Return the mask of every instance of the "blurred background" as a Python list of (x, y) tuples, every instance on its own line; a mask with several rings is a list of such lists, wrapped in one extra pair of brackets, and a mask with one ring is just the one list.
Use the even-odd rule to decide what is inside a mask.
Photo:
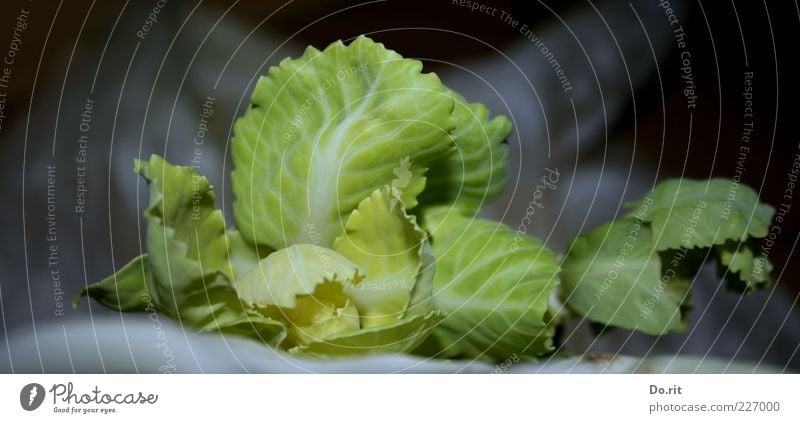
[[(83, 286), (103, 278), (141, 252), (145, 227), (140, 217), (147, 200), (146, 189), (132, 171), (133, 158), (159, 154), (176, 164), (190, 164), (204, 103), (213, 101), (200, 167), (218, 191), (219, 205), (231, 223), (228, 144), (234, 120), (243, 113), (257, 78), (283, 58), (298, 56), (308, 44), (319, 47), (365, 34), (407, 57), (423, 60), (426, 71), (436, 72), (448, 86), (512, 119), (510, 182), (503, 197), (483, 212), (518, 228), (544, 169), (557, 169), (561, 175), (557, 188), (546, 193), (543, 210), (526, 229), (560, 253), (574, 236), (616, 216), (625, 200), (639, 197), (661, 179), (680, 175), (698, 178), (738, 176), (759, 192), (763, 201), (790, 209), (769, 256), (777, 283), (771, 290), (743, 298), (722, 290), (713, 269), (706, 268), (695, 288), (695, 307), (688, 332), (657, 338), (618, 330), (595, 340), (585, 324), (566, 328), (562, 339), (571, 350), (639, 355), (680, 353), (759, 362), (795, 371), (800, 369), (799, 261), (795, 250), (800, 228), (800, 207), (793, 198), (785, 198), (792, 166), (800, 161), (797, 128), (798, 65), (794, 59), (800, 20), (798, 5), (789, 2), (585, 1), (423, 1), (385, 0), (358, 2), (332, 0), (262, 1), (3, 1), (0, 8), (0, 156), (2, 240), (0, 244), (0, 331), (9, 351), (0, 351), (0, 361), (25, 363), (25, 349), (15, 349), (14, 339), (26, 340), (39, 329), (102, 319), (131, 319), (88, 303), (73, 311), (70, 300)], [(740, 156), (744, 123), (753, 122), (747, 155)], [(32, 371), (54, 369), (40, 359)]]

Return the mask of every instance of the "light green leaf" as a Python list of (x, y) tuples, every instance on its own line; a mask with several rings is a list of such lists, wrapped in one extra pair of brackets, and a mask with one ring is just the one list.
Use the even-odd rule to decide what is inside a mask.
[(457, 151), (433, 165), (427, 175), (427, 186), (419, 201), (424, 205), (452, 205), (466, 215), (472, 215), (502, 194), (507, 180), (507, 165), (508, 147), (505, 141), (513, 130), (510, 121), (503, 115), (490, 119), (488, 109), (481, 103), (469, 103), (460, 95), (453, 91), (449, 91), (455, 100), (454, 116), (457, 120), (457, 126), (453, 134), (455, 138)]
[(256, 266), (258, 262), (274, 251), (269, 248), (262, 246), (254, 246), (246, 242), (239, 231), (235, 230), (229, 230), (225, 232), (228, 239), (229, 262), (233, 270), (233, 279), (240, 277), (248, 272)]
[(566, 304), (589, 320), (607, 325), (637, 330), (650, 334), (657, 335), (685, 328), (685, 320), (680, 309), (687, 297), (688, 285), (685, 279), (678, 276), (662, 277), (660, 259), (653, 246), (653, 234), (649, 227), (632, 218), (621, 218), (580, 235), (574, 240), (563, 262), (561, 277)]
[(549, 326), (548, 300), (558, 282), (558, 269), (552, 252), (536, 239), (516, 232), (501, 223), (479, 219), (470, 219), (443, 207), (426, 212), (424, 224), (432, 236), (433, 250), (437, 260), (435, 273), (433, 302), (436, 309), (444, 312), (448, 315), (435, 329), (435, 335), (447, 350), (443, 355), (463, 355), (501, 361), (513, 355), (535, 357), (549, 352), (552, 348), (553, 327)]
[(412, 316), (388, 325), (363, 329), (359, 331), (330, 338), (303, 346), (290, 349), (290, 353), (322, 357), (356, 355), (381, 354), (409, 352), (415, 348), (429, 336), (430, 332), (442, 318), (441, 313), (435, 311), (425, 315)]
[(233, 271), (228, 260), (228, 242), (225, 238), (225, 223), (221, 212), (215, 208), (215, 197), (211, 186), (205, 178), (196, 174), (193, 168), (182, 166), (173, 166), (160, 157), (153, 155), (149, 161), (136, 161), (135, 170), (147, 180), (150, 190), (150, 205), (144, 214), (148, 221), (147, 236), (147, 246), (149, 261), (156, 283), (151, 285), (151, 294), (157, 301), (162, 311), (174, 317), (179, 314), (181, 303), (186, 297), (202, 295), (203, 285), (201, 278), (212, 289), (217, 284), (229, 286), (228, 279), (215, 277), (219, 272), (231, 279)]
[(395, 170), (407, 163), (411, 173), (416, 175), (403, 192), (406, 204), (415, 204), (412, 198), (420, 189), (422, 170), (454, 149), (454, 142), (449, 133), (454, 129), (453, 101), (436, 75), (421, 73), (422, 62), (406, 59), (363, 36), (346, 45), (337, 41), (322, 51), (309, 47), (301, 58), (285, 60), (259, 80), (252, 97), (251, 107), (235, 124), (232, 152), (235, 169), (232, 175), (232, 184), (235, 195), (234, 212), (238, 229), (249, 242), (279, 249), (293, 244), (308, 243), (329, 247), (340, 234), (350, 212), (377, 188), (394, 183)]
[(274, 347), (278, 347), (285, 338), (287, 331), (286, 327), (280, 322), (271, 318), (265, 317), (258, 313), (253, 311), (249, 311), (241, 312), (235, 308), (230, 309), (222, 309), (221, 312), (216, 314), (216, 319), (213, 324), (204, 329), (208, 331), (218, 331), (224, 334), (230, 334), (250, 338)]
[(148, 305), (145, 299), (149, 296), (148, 291), (148, 280), (151, 276), (146, 253), (134, 259), (111, 276), (97, 283), (84, 288), (73, 300), (73, 307), (78, 308), (82, 297), (87, 296), (112, 309), (125, 312), (138, 311), (144, 311)]
[(421, 263), (416, 282), (412, 291), (408, 306), (405, 313), (406, 317), (414, 316), (422, 314), (426, 314), (433, 309), (432, 294), (433, 296), (433, 282), (436, 271), (436, 260), (430, 242), (424, 242), (420, 251), (421, 259)]
[(402, 201), (406, 206), (407, 209), (411, 209), (417, 206), (418, 202), (417, 197), (422, 193), (426, 186), (427, 179), (425, 175), (428, 169), (410, 162), (410, 158), (407, 156), (402, 159), (397, 167), (393, 169), (394, 178), (391, 182), (391, 186), (399, 193)]
[(234, 285), (239, 297), (246, 303), (261, 307), (275, 306), (287, 308), (295, 308), (297, 296), (313, 294), (317, 286), (325, 282), (331, 282), (352, 284), (361, 280), (362, 276), (355, 264), (336, 251), (310, 244), (298, 244), (277, 251), (269, 255), (250, 271), (235, 281)]
[(261, 261), (252, 270), (236, 280), (235, 287), (239, 298), (247, 304), (255, 306), (265, 316), (284, 323), (288, 331), (282, 347), (289, 348), (323, 340), (339, 334), (356, 331), (360, 328), (359, 311), (344, 292), (344, 287), (361, 281), (362, 277), (356, 265), (336, 251), (310, 244), (298, 244), (274, 252)]
[(750, 187), (728, 179), (695, 180), (684, 178), (667, 180), (659, 184), (652, 193), (642, 199), (626, 204), (631, 210), (630, 216), (639, 216), (652, 224), (655, 245), (657, 250), (700, 247), (710, 247), (716, 244), (722, 244), (728, 240), (741, 240), (750, 236), (758, 238), (766, 236), (774, 210), (771, 206), (759, 202), (757, 193)]
[(334, 241), (334, 249), (358, 265), (364, 274), (364, 279), (358, 283), (345, 287), (345, 292), (355, 303), (361, 315), (361, 322), (363, 327), (379, 326), (392, 323), (403, 318), (422, 267), (422, 250), (426, 234), (416, 225), (416, 218), (407, 214), (398, 191), (390, 187), (386, 186), (376, 190), (359, 204), (357, 209), (352, 212), (346, 224), (344, 233)]
[(270, 318), (254, 310), (245, 307), (223, 275), (216, 275), (214, 279), (200, 280), (198, 290), (182, 298), (180, 302), (179, 319), (182, 324), (187, 325), (202, 332), (212, 332), (229, 333), (256, 339), (268, 345), (278, 346), (286, 335), (286, 326), (278, 320)]
[(153, 277), (149, 279), (148, 291), (159, 311), (178, 320), (180, 324), (203, 331), (224, 331), (252, 337), (274, 345), (283, 337), (283, 325), (260, 316), (255, 311), (246, 309), (236, 295), (231, 282), (235, 272), (229, 252), (232, 247), (237, 256), (236, 262), (241, 263), (247, 254), (245, 246), (237, 243), (235, 232), (232, 240), (226, 236), (225, 223), (221, 212), (214, 207), (215, 197), (209, 182), (189, 167), (175, 166), (154, 155), (147, 161), (137, 161), (134, 169), (148, 181), (150, 192), (150, 204), (145, 213), (148, 222), (147, 235), (148, 260)]
[(275, 306), (270, 306), (262, 310), (265, 314), (277, 320), (284, 321), (288, 328), (288, 336), (282, 347), (286, 349), (321, 341), (343, 334), (352, 333), (360, 329), (360, 320), (358, 310), (344, 293), (342, 283), (326, 281), (316, 286), (312, 294), (308, 295), (299, 295), (296, 300), (296, 305), (291, 308), (279, 308)]
[(733, 241), (729, 241), (722, 245), (714, 247), (719, 261), (718, 271), (719, 275), (725, 275), (729, 288), (744, 293), (751, 293), (756, 290), (768, 288), (773, 283), (770, 276), (773, 266), (764, 255), (754, 255), (751, 245), (745, 242), (741, 243)]

